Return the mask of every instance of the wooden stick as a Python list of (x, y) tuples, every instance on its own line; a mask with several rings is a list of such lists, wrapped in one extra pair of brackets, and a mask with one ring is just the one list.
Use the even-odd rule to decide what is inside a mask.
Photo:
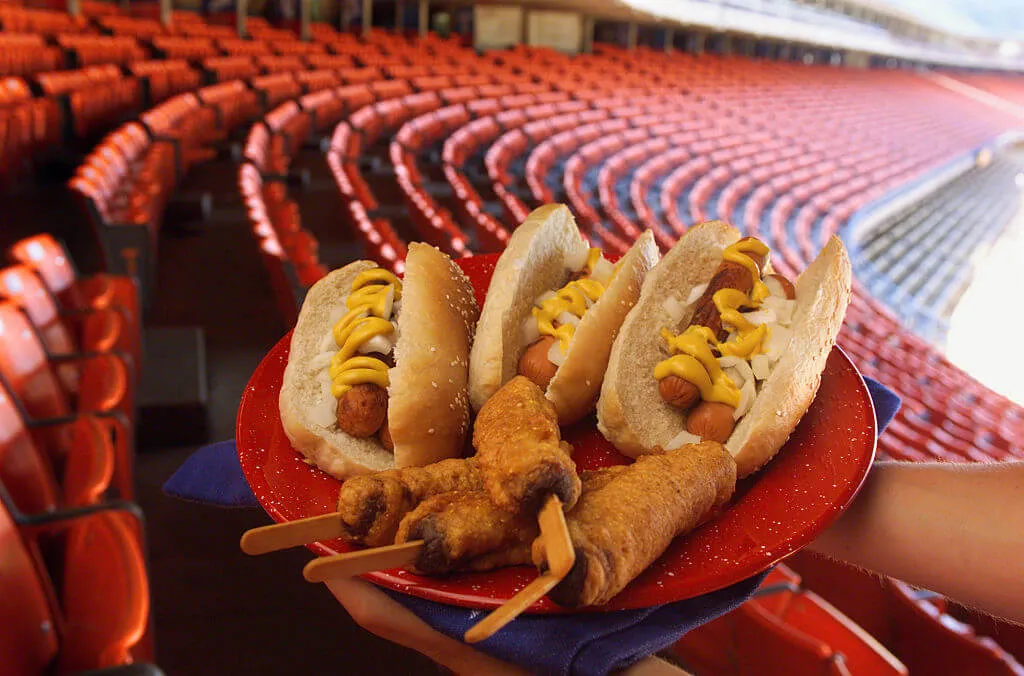
[(367, 572), (405, 566), (415, 562), (424, 544), (423, 540), (415, 540), (399, 544), (367, 549), (314, 559), (307, 564), (303, 571), (304, 578), (311, 582), (322, 582), (332, 578), (357, 576)]
[(465, 633), (464, 640), (468, 643), (476, 643), (487, 639), (521, 614), (556, 586), (563, 578), (550, 570), (538, 577), (499, 608), (492, 612)]
[(575, 562), (575, 552), (565, 520), (561, 502), (557, 496), (552, 495), (547, 500), (538, 517), (549, 569), (524, 588), (505, 603), (467, 631), (463, 639), (468, 643), (476, 643), (488, 638), (525, 611), (557, 585), (571, 570)]
[(242, 551), (251, 555), (257, 555), (306, 544), (317, 541), (334, 539), (344, 535), (342, 521), (338, 513), (333, 512), (328, 514), (251, 529), (245, 532), (240, 541)]

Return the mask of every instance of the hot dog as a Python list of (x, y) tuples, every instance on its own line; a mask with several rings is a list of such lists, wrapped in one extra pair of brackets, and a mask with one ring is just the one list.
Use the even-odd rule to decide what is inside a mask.
[(551, 203), (534, 210), (515, 231), (496, 265), (478, 325), (470, 366), (470, 400), (477, 411), (498, 389), (516, 375), (523, 375), (542, 388), (555, 408), (560, 425), (572, 423), (593, 410), (613, 341), (624, 317), (635, 302), (647, 271), (657, 262), (658, 254), (651, 231), (645, 232), (616, 265), (607, 260), (598, 249), (588, 247), (566, 206)]
[(294, 331), (279, 401), (282, 423), (292, 445), (318, 467), (338, 478), (384, 469), (419, 466), (461, 454), (469, 423), (467, 385), (469, 348), (479, 311), (469, 281), (449, 257), (429, 245), (410, 244), (404, 280), (368, 261), (357, 261), (327, 275), (308, 291)]
[(848, 304), (851, 275), (849, 259), (841, 242), (834, 237), (794, 284), (771, 270), (768, 246), (753, 238), (742, 238), (734, 227), (715, 221), (692, 227), (647, 277), (639, 300), (625, 321), (613, 348), (597, 408), (599, 429), (623, 453), (635, 457), (656, 446), (670, 448), (703, 440), (723, 443), (736, 460), (740, 478), (755, 472), (779, 450), (813, 400), (829, 351), (833, 345)]

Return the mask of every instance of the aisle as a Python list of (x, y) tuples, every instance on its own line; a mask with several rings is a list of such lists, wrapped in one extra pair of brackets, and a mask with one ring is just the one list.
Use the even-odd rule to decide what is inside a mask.
[[(244, 530), (270, 521), (259, 509), (222, 510), (182, 502), (163, 495), (159, 487), (193, 449), (146, 449), (139, 454), (137, 465), (139, 499), (148, 521), (153, 606), (159, 665), (168, 673), (194, 676), (247, 673), (252, 676), (303, 673), (434, 673), (434, 666), (424, 658), (375, 637), (355, 626), (324, 587), (303, 582), (300, 570), (310, 555), (305, 549), (254, 558), (241, 554), (237, 541)], [(194, 168), (181, 190), (211, 189), (216, 198), (213, 218), (205, 224), (167, 223), (160, 242), (158, 283), (150, 324), (155, 325), (200, 325), (205, 329), (209, 363), (212, 436), (216, 439), (233, 437), (236, 406), (249, 376), (266, 350), (286, 332), (273, 304), (271, 290), (235, 192), (236, 165), (220, 160)], [(325, 194), (316, 196), (324, 208), (323, 219), (336, 214)], [(174, 232), (184, 226), (193, 234)]]

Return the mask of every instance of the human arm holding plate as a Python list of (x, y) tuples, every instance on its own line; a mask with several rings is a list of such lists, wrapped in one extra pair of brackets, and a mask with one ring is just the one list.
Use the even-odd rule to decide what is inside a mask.
[(1024, 620), (1024, 523), (1024, 462), (975, 464), (879, 462), (873, 467), (859, 496), (839, 520), (809, 546), (809, 550), (946, 595), (962, 603), (1017, 622)]

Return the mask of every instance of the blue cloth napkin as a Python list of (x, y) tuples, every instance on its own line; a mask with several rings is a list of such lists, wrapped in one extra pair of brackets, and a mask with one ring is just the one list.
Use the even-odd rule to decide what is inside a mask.
[[(726, 588), (700, 597), (640, 610), (555, 616), (524, 616), (476, 647), (498, 658), (525, 666), (539, 673), (587, 676), (619, 669), (675, 643), (687, 632), (729, 612), (751, 597), (767, 573), (763, 573)], [(234, 440), (217, 443), (197, 450), (164, 485), (165, 492), (178, 498), (218, 506), (238, 507), (259, 506), (242, 473)], [(441, 633), (458, 638), (483, 616), (483, 612), (436, 603), (385, 590), (393, 598)], [(879, 434), (883, 431), (900, 407), (900, 398), (885, 386), (869, 378), (864, 378), (874, 405)]]

